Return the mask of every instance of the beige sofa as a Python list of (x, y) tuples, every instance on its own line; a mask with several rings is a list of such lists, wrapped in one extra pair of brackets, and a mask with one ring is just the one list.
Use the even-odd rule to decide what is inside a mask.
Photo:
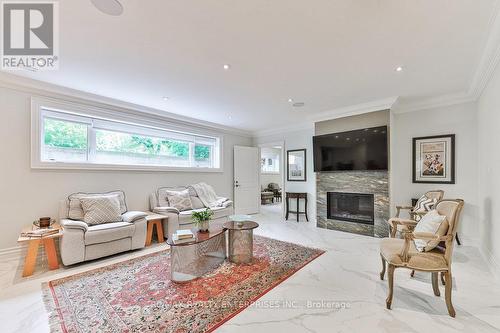
[(145, 246), (147, 223), (145, 217), (147, 214), (143, 212), (133, 211), (128, 211), (126, 206), (125, 195), (122, 191), (114, 191), (106, 193), (77, 193), (72, 195), (90, 195), (94, 196), (117, 193), (121, 196), (122, 221), (107, 223), (96, 225), (89, 225), (81, 220), (69, 217), (75, 216), (69, 211), (76, 207), (70, 207), (70, 202), (69, 198), (60, 202), (59, 211), (59, 222), (63, 229), (63, 236), (60, 242), (60, 248), (61, 258), (64, 265), (70, 265), (81, 262), (99, 258), (130, 250), (142, 248)]
[[(164, 235), (169, 238), (179, 229), (196, 229), (192, 222), (191, 215), (193, 211), (206, 209), (206, 208), (196, 193), (191, 187), (178, 186), (176, 187), (164, 187), (158, 188), (155, 192), (150, 194), (150, 208), (153, 212), (167, 216), (169, 220), (163, 220)], [(191, 201), (194, 209), (192, 210), (180, 211), (173, 207), (170, 207), (166, 196), (165, 191), (181, 191), (187, 189), (189, 189)], [(220, 207), (211, 208), (214, 213), (210, 226), (221, 226), (224, 222), (228, 221), (228, 217), (234, 213), (233, 202), (228, 200)]]

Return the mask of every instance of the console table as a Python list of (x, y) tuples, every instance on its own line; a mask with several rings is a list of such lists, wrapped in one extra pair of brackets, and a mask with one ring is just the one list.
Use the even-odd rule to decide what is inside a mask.
[[(299, 216), (300, 214), (304, 214), (306, 218), (306, 221), (308, 221), (307, 208), (308, 204), (307, 193), (303, 192), (286, 192), (285, 201), (286, 199), (286, 215), (285, 219), (288, 220), (289, 214), (289, 213), (296, 214), (296, 219), (298, 223), (299, 221)], [(296, 199), (296, 211), (291, 211), (290, 208), (290, 199)], [(304, 211), (300, 211), (299, 208), (299, 204), (301, 199), (303, 199), (305, 204), (304, 207), (305, 207)]]

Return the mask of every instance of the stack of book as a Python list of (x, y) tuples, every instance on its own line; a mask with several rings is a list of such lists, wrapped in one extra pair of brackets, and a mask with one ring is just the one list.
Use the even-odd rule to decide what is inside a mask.
[(42, 238), (50, 235), (57, 234), (59, 231), (59, 229), (35, 229), (30, 231), (22, 232), (21, 235), (23, 237), (38, 238)]
[(172, 235), (172, 239), (175, 244), (192, 241), (195, 239), (195, 236), (191, 230), (187, 229), (180, 229), (182, 230), (178, 230)]

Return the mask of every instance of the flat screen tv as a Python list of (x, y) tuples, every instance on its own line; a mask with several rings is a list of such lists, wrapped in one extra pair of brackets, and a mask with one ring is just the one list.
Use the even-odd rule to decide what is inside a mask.
[(314, 172), (329, 171), (368, 170), (388, 170), (388, 165), (387, 126), (368, 128), (313, 137), (314, 167)]

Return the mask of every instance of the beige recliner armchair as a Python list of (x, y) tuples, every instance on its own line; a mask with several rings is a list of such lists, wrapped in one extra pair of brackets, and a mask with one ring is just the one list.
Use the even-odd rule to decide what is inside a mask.
[[(380, 249), (380, 253), (382, 260), (382, 272), (379, 274), (382, 281), (384, 278), (387, 263), (388, 267), (388, 281), (389, 289), (386, 304), (387, 309), (391, 308), (393, 296), (393, 282), (395, 269), (400, 267), (425, 272), (430, 272), (433, 289), (435, 295), (440, 296), (438, 277), (440, 272), (444, 275), (445, 289), (445, 298), (448, 310), (450, 316), (455, 317), (455, 311), (453, 307), (451, 299), (452, 285), (452, 274), (451, 270), (454, 241), (464, 201), (460, 199), (453, 200), (449, 199), (445, 199), (438, 202), (434, 207), (440, 215), (445, 215), (449, 224), (448, 230), (445, 236), (439, 237), (431, 233), (420, 233), (414, 232), (409, 229), (403, 233), (405, 239), (391, 238), (385, 238), (381, 240)], [(416, 248), (413, 241), (414, 239), (433, 240), (437, 240), (441, 242), (439, 246), (428, 252), (419, 252)], [(408, 219), (393, 219), (394, 224), (412, 228), (415, 221)]]
[[(125, 194), (121, 191), (115, 191), (104, 193), (76, 193), (69, 196), (69, 198), (60, 202), (59, 211), (59, 222), (63, 229), (63, 234), (60, 244), (60, 252), (62, 261), (64, 265), (70, 265), (81, 262), (95, 259), (130, 250), (142, 248), (145, 246), (147, 223), (145, 218), (147, 214), (143, 212), (135, 211), (128, 211), (125, 202)], [(108, 195), (117, 193), (120, 197), (120, 203), (122, 215), (122, 221), (93, 225), (89, 225), (80, 219), (75, 218), (74, 209), (78, 210), (78, 200), (73, 200), (79, 196), (91, 196)]]

